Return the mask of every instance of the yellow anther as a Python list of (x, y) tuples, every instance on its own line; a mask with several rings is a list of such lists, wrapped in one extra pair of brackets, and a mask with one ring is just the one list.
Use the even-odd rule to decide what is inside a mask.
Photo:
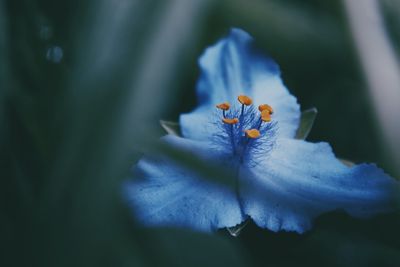
[(239, 122), (239, 119), (237, 118), (230, 119), (228, 118), (223, 118), (222, 121), (226, 124), (231, 124), (231, 125), (235, 124)]
[(265, 122), (270, 122), (271, 120), (271, 112), (270, 114), (269, 110), (263, 110), (261, 113), (261, 120)]
[(260, 104), (258, 108), (260, 112), (265, 111), (263, 110), (268, 110), (270, 114), (273, 114), (273, 109), (270, 105), (266, 104), (262, 104), (261, 106)]
[(244, 95), (240, 95), (239, 97), (238, 95), (238, 101), (242, 104), (248, 106), (252, 104), (252, 99), (249, 97)]
[(229, 110), (230, 106), (231, 105), (227, 102), (226, 102), (216, 105), (216, 107), (222, 110)]
[(252, 139), (256, 139), (256, 138), (260, 137), (260, 133), (259, 130), (255, 129), (249, 129), (251, 130), (246, 130), (245, 132), (247, 137)]

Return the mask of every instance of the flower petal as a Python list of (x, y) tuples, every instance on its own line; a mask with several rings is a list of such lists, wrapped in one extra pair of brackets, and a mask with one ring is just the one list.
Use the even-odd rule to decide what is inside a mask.
[[(244, 221), (235, 192), (227, 187), (213, 183), (202, 178), (194, 172), (182, 166), (163, 156), (146, 156), (139, 161), (133, 172), (135, 179), (127, 183), (124, 188), (126, 196), (134, 211), (135, 218), (145, 226), (160, 226), (183, 227), (208, 232), (220, 228), (234, 226)], [(162, 141), (186, 151), (192, 151), (193, 157), (206, 158), (217, 163), (222, 154), (211, 148), (207, 143), (189, 140), (174, 136), (165, 136)]]
[(199, 60), (199, 64), (201, 69), (201, 75), (197, 85), (197, 92), (199, 103), (199, 108), (190, 113), (181, 115), (180, 120), (184, 137), (201, 140), (205, 140), (210, 134), (209, 129), (200, 127), (195, 121), (201, 116), (204, 120), (208, 119), (214, 109), (216, 104), (227, 101), (232, 103), (236, 103), (236, 96), (243, 94), (252, 97), (255, 105), (267, 103), (274, 108), (274, 120), (279, 121), (279, 131), (278, 135), (285, 137), (294, 137), (299, 124), (300, 113), (299, 106), (295, 97), (291, 95), (282, 82), (278, 65), (271, 59), (256, 52), (252, 45), (253, 41), (252, 37), (245, 32), (239, 29), (232, 29), (228, 36), (206, 50)]
[(314, 144), (299, 140), (280, 139), (271, 155), (257, 166), (252, 168), (244, 168), (241, 172), (241, 179), (242, 183), (241, 194), (245, 214), (249, 215), (259, 226), (275, 231), (281, 230), (303, 232), (310, 229), (313, 219), (322, 213), (338, 209), (342, 209), (351, 215), (357, 217), (368, 217), (380, 213), (391, 211), (396, 207), (396, 196), (399, 192), (399, 183), (387, 175), (374, 165), (362, 164), (349, 168), (336, 159), (328, 143), (320, 143)]
[(214, 120), (217, 120), (212, 116), (215, 114), (211, 108), (203, 106), (201, 106), (196, 109), (190, 113), (186, 114), (180, 114), (180, 123), (182, 135), (186, 138), (195, 140), (204, 141), (209, 140), (211, 136), (219, 130)]

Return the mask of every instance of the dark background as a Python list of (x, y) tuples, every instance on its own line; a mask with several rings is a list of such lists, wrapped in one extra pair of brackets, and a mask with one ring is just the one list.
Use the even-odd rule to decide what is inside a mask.
[[(329, 142), (338, 156), (357, 162), (375, 162), (393, 176), (398, 178), (399, 170), (387, 150), (368, 92), (342, 1), (298, 0), (150, 1), (105, 0), (99, 1), (55, 1), (0, 1), (0, 137), (1, 169), (0, 258), (3, 266), (400, 266), (400, 214), (389, 214), (362, 221), (338, 212), (323, 215), (316, 222), (313, 230), (303, 235), (269, 232), (250, 224), (237, 239), (222, 230), (213, 236), (172, 229), (142, 229), (136, 226), (120, 196), (121, 182), (126, 178), (130, 166), (164, 133), (158, 124), (158, 119), (177, 120), (180, 113), (191, 111), (196, 105), (194, 86), (198, 76), (197, 59), (204, 49), (226, 34), (231, 26), (242, 28), (255, 37), (257, 46), (279, 63), (285, 83), (304, 108), (317, 107), (319, 114), (308, 140)], [(379, 1), (390, 39), (398, 53), (400, 45), (400, 6), (394, 0)], [(62, 48), (62, 58), (58, 53), (58, 48)]]

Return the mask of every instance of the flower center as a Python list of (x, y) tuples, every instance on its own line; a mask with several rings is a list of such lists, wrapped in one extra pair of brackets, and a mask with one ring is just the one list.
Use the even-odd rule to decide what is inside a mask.
[(218, 124), (220, 130), (217, 136), (219, 142), (223, 142), (225, 147), (230, 148), (232, 156), (238, 159), (240, 163), (248, 162), (253, 163), (257, 163), (258, 158), (271, 150), (275, 142), (276, 122), (272, 121), (273, 108), (270, 105), (264, 104), (258, 106), (258, 110), (254, 107), (252, 99), (249, 96), (241, 95), (237, 99), (241, 106), (233, 107), (227, 102), (216, 105), (217, 108), (222, 111), (222, 115), (221, 120)]

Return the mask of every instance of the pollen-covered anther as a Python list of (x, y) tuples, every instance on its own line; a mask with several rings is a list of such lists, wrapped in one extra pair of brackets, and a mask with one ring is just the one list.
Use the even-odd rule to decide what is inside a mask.
[(244, 105), (248, 106), (252, 104), (253, 101), (252, 100), (250, 97), (243, 95), (239, 95), (238, 97), (238, 101), (243, 105)]
[(228, 118), (224, 118), (222, 119), (223, 123), (228, 124), (232, 124), (230, 125), (236, 124), (240, 121), (239, 120), (238, 118), (234, 118), (230, 119)]
[(269, 110), (263, 110), (261, 113), (261, 120), (264, 122), (270, 122), (271, 120), (271, 112), (270, 114)]
[(255, 139), (259, 137), (260, 137), (260, 133), (259, 130), (255, 129), (249, 129), (251, 130), (247, 130), (245, 131), (246, 137), (253, 139)]
[(260, 112), (263, 112), (264, 110), (268, 110), (270, 114), (274, 114), (272, 113), (274, 112), (272, 107), (270, 105), (266, 104), (262, 104), (261, 106), (260, 104), (258, 108)]
[(227, 102), (226, 102), (216, 105), (217, 108), (225, 111), (230, 109), (230, 104)]

